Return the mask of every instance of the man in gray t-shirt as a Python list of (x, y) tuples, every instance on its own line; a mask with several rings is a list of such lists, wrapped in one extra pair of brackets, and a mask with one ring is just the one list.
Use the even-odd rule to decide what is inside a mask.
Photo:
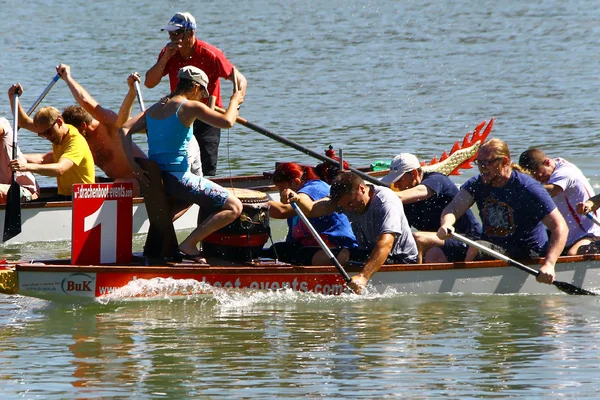
[(360, 273), (352, 277), (351, 288), (359, 293), (371, 277), (385, 263), (416, 263), (418, 254), (417, 247), (403, 209), (402, 202), (394, 192), (388, 188), (369, 186), (357, 175), (351, 172), (347, 172), (338, 176), (334, 181), (330, 190), (330, 196), (310, 204), (297, 197), (293, 191), (289, 190), (282, 192), (282, 201), (296, 201), (308, 217), (318, 217), (332, 213), (337, 210), (344, 212), (350, 221), (359, 245), (359, 249), (351, 249), (349, 257), (353, 260), (364, 261), (364, 267)]

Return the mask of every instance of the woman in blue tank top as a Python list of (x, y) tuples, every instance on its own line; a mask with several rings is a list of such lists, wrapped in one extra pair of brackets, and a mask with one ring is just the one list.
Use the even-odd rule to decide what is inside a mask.
[[(285, 242), (275, 243), (273, 247), (277, 257), (283, 261), (299, 265), (330, 265), (329, 257), (322, 251), (308, 229), (298, 217), (290, 204), (286, 204), (276, 201), (270, 201), (270, 216), (279, 219), (287, 218), (288, 226), (288, 234)], [(282, 163), (277, 166), (273, 175), (273, 181), (280, 192), (285, 189), (291, 189), (313, 202), (329, 196), (330, 186), (317, 176), (313, 168), (301, 166), (295, 163)], [(343, 213), (335, 213), (315, 218), (308, 218), (323, 240), (342, 263), (347, 263), (349, 256), (349, 249), (357, 246), (356, 239), (347, 217)]]
[(217, 128), (226, 129), (233, 127), (238, 115), (237, 108), (243, 101), (242, 91), (237, 91), (231, 96), (229, 105), (224, 115), (211, 109), (199, 100), (207, 96), (208, 77), (201, 69), (191, 66), (180, 68), (178, 75), (179, 82), (174, 92), (165, 97), (141, 114), (131, 119), (123, 125), (120, 132), (125, 150), (135, 175), (144, 184), (150, 183), (144, 171), (134, 160), (128, 138), (128, 134), (146, 131), (148, 138), (148, 154), (150, 159), (157, 162), (161, 170), (166, 193), (178, 199), (199, 204), (217, 206), (217, 210), (201, 222), (197, 227), (179, 246), (182, 255), (198, 262), (205, 262), (198, 249), (198, 245), (205, 237), (229, 224), (239, 217), (243, 208), (241, 201), (220, 186), (203, 177), (192, 174), (187, 159), (186, 145), (193, 135), (193, 124), (195, 120), (200, 120)]

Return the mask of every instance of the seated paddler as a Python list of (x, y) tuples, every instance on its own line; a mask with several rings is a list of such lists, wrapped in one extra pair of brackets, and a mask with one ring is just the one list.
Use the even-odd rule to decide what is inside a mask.
[[(313, 237), (308, 228), (298, 216), (290, 204), (285, 204), (279, 201), (269, 201), (269, 214), (271, 218), (287, 219), (288, 233), (284, 242), (275, 243), (272, 249), (273, 255), (283, 261), (298, 265), (330, 265), (331, 261)], [(278, 164), (272, 178), (275, 185), (281, 194), (285, 189), (292, 189), (306, 204), (328, 197), (331, 186), (319, 178), (312, 167), (287, 162)], [(341, 263), (347, 263), (349, 259), (349, 250), (357, 246), (355, 237), (347, 217), (343, 213), (335, 212), (327, 215), (308, 219)]]
[(211, 109), (200, 100), (208, 96), (208, 79), (206, 74), (198, 68), (191, 66), (185, 66), (178, 71), (179, 81), (174, 91), (140, 114), (127, 121), (120, 130), (123, 145), (135, 176), (139, 180), (143, 187), (148, 185), (149, 181), (144, 170), (135, 162), (131, 147), (130, 134), (146, 131), (148, 138), (148, 157), (159, 165), (166, 193), (176, 199), (196, 204), (216, 210), (204, 219), (179, 246), (182, 257), (201, 263), (206, 263), (198, 246), (205, 237), (229, 224), (239, 217), (243, 208), (241, 201), (219, 185), (203, 177), (191, 173), (188, 161), (186, 147), (193, 134), (193, 122), (199, 120), (218, 128), (227, 129), (234, 125), (238, 115), (238, 107), (243, 101), (242, 91), (237, 91), (231, 96), (228, 108), (224, 114)]
[[(18, 111), (19, 115), (19, 126), (30, 131), (37, 133), (39, 137), (52, 142), (52, 151), (40, 154), (25, 154), (25, 160), (20, 158), (10, 162), (11, 169), (16, 172), (31, 172), (45, 176), (56, 177), (58, 193), (56, 197), (46, 200), (71, 200), (72, 186), (77, 183), (95, 183), (95, 166), (92, 154), (86, 140), (75, 127), (66, 123), (58, 109), (49, 106), (42, 108), (34, 115), (33, 119), (29, 117), (19, 103)], [(11, 102), (11, 108), (14, 108), (13, 97), (16, 92), (22, 92), (23, 88), (19, 83), (10, 87), (8, 94)]]
[(352, 277), (351, 287), (355, 292), (360, 293), (366, 285), (369, 279), (380, 269), (383, 264), (404, 264), (417, 262), (417, 247), (403, 209), (402, 202), (392, 190), (386, 187), (367, 185), (361, 177), (351, 172), (344, 172), (336, 177), (332, 183), (329, 196), (323, 198), (314, 202), (308, 201), (305, 196), (301, 196), (292, 189), (284, 189), (281, 193), (281, 201), (286, 202), (295, 201), (310, 219), (340, 211), (347, 215), (358, 244), (357, 248), (350, 249), (350, 261), (360, 262), (362, 266), (361, 272)]

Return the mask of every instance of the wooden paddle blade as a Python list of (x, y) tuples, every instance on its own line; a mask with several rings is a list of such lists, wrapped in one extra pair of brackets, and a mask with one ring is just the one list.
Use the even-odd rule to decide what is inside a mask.
[(584, 289), (571, 284), (566, 282), (556, 281), (552, 283), (560, 290), (568, 294), (573, 295), (589, 295), (596, 296), (597, 294), (593, 292)]
[(5, 213), (3, 237), (3, 241), (6, 241), (21, 233), (21, 218), (20, 195), (20, 185), (15, 181), (13, 181), (8, 191)]

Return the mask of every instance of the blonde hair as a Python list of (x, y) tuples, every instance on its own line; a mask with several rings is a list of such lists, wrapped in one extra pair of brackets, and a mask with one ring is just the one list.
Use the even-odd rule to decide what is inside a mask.
[(479, 151), (484, 148), (496, 157), (506, 157), (509, 161), (509, 166), (517, 171), (521, 172), (525, 172), (524, 168), (515, 163), (511, 163), (511, 157), (510, 152), (507, 145), (505, 141), (497, 138), (492, 138), (487, 141), (480, 147)]
[(41, 124), (48, 125), (53, 124), (57, 118), (61, 116), (59, 110), (54, 107), (48, 106), (40, 109), (35, 115), (33, 119), (34, 124), (37, 125)]

